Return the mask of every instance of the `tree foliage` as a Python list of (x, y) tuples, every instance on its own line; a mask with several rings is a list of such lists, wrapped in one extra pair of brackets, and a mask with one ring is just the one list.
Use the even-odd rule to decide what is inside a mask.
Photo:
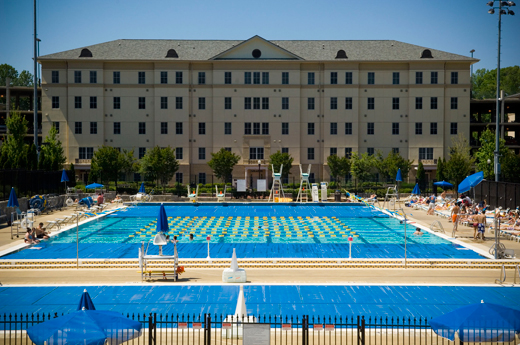
[(11, 78), (10, 86), (25, 86), (29, 87), (34, 85), (33, 75), (29, 71), (25, 70), (20, 73), (13, 67), (7, 64), (2, 64), (0, 67), (0, 86), (6, 86), (6, 79), (7, 77)]
[(344, 156), (345, 157), (340, 157), (336, 155), (331, 155), (327, 157), (327, 164), (330, 170), (330, 175), (337, 181), (339, 176), (345, 176), (349, 174), (350, 172), (350, 167), (351, 163), (349, 158)]
[(119, 157), (121, 154), (118, 150), (113, 147), (103, 145), (96, 150), (93, 155), (91, 162), (91, 170), (90, 175), (91, 179), (99, 178), (102, 183), (107, 184), (111, 181), (116, 181), (116, 189), (117, 187), (117, 181), (122, 169), (119, 163), (120, 161)]
[(41, 147), (40, 156), (39, 163), (40, 161), (40, 169), (54, 171), (63, 169), (63, 165), (66, 161), (66, 158), (64, 154), (64, 150), (61, 142), (57, 138), (57, 130), (53, 125), (47, 136), (43, 142)]
[(141, 159), (139, 172), (144, 175), (149, 179), (159, 182), (165, 186), (173, 177), (179, 167), (179, 163), (175, 158), (175, 152), (171, 147), (161, 148), (158, 145), (147, 152), (143, 158)]
[(24, 139), (27, 133), (28, 127), (28, 121), (17, 111), (12, 111), (6, 121), (6, 126), (9, 133), (4, 137), (4, 141), (0, 149), (0, 167), (4, 169), (27, 169), (29, 165), (27, 160), (30, 146), (25, 143)]
[(231, 152), (226, 150), (225, 148), (221, 148), (217, 153), (211, 153), (212, 159), (208, 163), (214, 174), (217, 178), (222, 180), (226, 183), (231, 178), (233, 169), (236, 164), (240, 161), (241, 157)]
[(443, 181), (446, 179), (445, 166), (445, 159), (443, 162), (443, 159), (439, 157), (437, 161), (437, 165), (436, 176), (437, 181)]
[(374, 155), (370, 155), (366, 152), (360, 155), (359, 153), (353, 152), (351, 160), (351, 172), (354, 178), (358, 179), (361, 183), (369, 180), (374, 177), (373, 170), (376, 166), (376, 158)]
[(403, 179), (407, 178), (411, 169), (414, 160), (408, 160), (403, 158), (399, 153), (394, 153), (392, 150), (385, 158), (379, 150), (376, 155), (376, 166), (381, 176), (385, 178), (395, 178), (399, 169), (401, 169), (401, 174)]
[(447, 161), (445, 169), (446, 169), (446, 175), (451, 183), (452, 181), (457, 187), (463, 179), (470, 175), (473, 171), (473, 167), (476, 159), (471, 156), (469, 144), (466, 138), (460, 133), (458, 136), (452, 139), (452, 145), (450, 148), (450, 159)]
[[(477, 99), (487, 99), (496, 97), (496, 74), (497, 70), (478, 69), (472, 76), (472, 98)], [(512, 66), (510, 67), (502, 68), (500, 71), (500, 85), (506, 96), (518, 93), (520, 92), (520, 66)]]
[(278, 172), (280, 171), (280, 168), (283, 164), (282, 178), (286, 178), (289, 176), (293, 161), (294, 160), (290, 154), (286, 153), (282, 153), (278, 150), (277, 152), (270, 155), (269, 160), (269, 170), (272, 170), (272, 166), (274, 166), (275, 171)]
[(416, 175), (417, 181), (421, 190), (424, 190), (426, 186), (426, 175), (424, 167), (425, 166), (421, 163), (423, 162), (419, 162)]

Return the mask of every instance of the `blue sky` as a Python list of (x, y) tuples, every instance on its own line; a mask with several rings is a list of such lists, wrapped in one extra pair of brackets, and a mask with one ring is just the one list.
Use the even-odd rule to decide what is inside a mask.
[[(43, 55), (118, 39), (247, 39), (257, 34), (267, 39), (289, 40), (293, 39), (366, 40), (391, 39), (463, 55), (470, 56), (470, 50), (475, 49), (474, 57), (482, 60), (474, 66), (474, 70), (481, 68), (496, 69), (497, 56), (498, 14), (488, 15), (487, 0), (440, 1), (436, 0), (395, 1), (381, 0), (364, 1), (326, 0), (317, 1), (299, 0), (276, 0), (251, 1), (221, 0), (217, 1), (107, 0), (78, 1), (74, 0), (38, 0), (38, 36), (41, 40), (39, 55)], [(26, 69), (32, 71), (33, 0), (0, 0), (0, 29), (3, 34), (0, 46), (0, 64), (5, 63), (12, 65), (19, 71)], [(503, 16), (501, 67), (520, 65), (520, 43), (517, 38), (520, 31), (520, 0), (518, 6), (511, 8), (518, 14)]]

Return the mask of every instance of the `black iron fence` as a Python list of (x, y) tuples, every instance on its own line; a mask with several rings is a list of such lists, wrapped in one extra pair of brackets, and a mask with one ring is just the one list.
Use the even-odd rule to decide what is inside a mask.
[[(431, 329), (427, 318), (410, 318), (347, 316), (322, 317), (318, 316), (245, 316), (239, 317), (220, 315), (191, 315), (157, 314), (126, 314), (128, 318), (140, 322), (143, 326), (141, 333), (126, 343), (130, 344), (165, 345), (239, 345), (250, 343), (246, 339), (254, 334), (257, 343), (276, 345), (338, 345), (342, 344), (363, 345), (395, 345), (399, 344), (420, 345), (454, 344), (455, 343), (439, 336)], [(25, 331), (32, 326), (59, 316), (55, 314), (36, 314), (30, 315), (4, 314), (0, 319), (0, 331), (3, 335), (3, 344), (33, 344)], [(62, 339), (62, 343), (66, 344), (66, 339)]]
[(518, 206), (520, 206), (520, 183), (498, 182), (485, 180), (475, 187), (475, 199), (479, 201), (482, 200), (486, 200), (487, 204), (493, 206), (499, 206), (505, 209), (509, 208), (514, 209)]
[[(14, 187), (17, 193), (18, 197), (23, 196), (30, 196), (38, 194), (46, 194), (63, 193), (65, 190), (65, 184), (61, 182), (62, 171), (25, 170), (19, 169), (14, 169), (10, 170), (0, 170), (0, 200), (8, 200), (11, 187)], [(73, 180), (73, 176), (69, 176), (69, 180)]]

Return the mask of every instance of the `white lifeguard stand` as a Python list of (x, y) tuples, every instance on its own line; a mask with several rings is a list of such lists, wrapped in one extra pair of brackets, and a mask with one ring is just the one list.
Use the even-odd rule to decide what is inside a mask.
[[(399, 200), (399, 195), (396, 184), (395, 186), (389, 187), (388, 188), (385, 197), (383, 208), (387, 207), (393, 208), (395, 211), (398, 198)], [(387, 205), (388, 202), (388, 206)]]
[(188, 194), (189, 201), (194, 203), (198, 202), (198, 195), (199, 185), (197, 184), (196, 190), (194, 194), (190, 193), (190, 189), (189, 185), (187, 186)]
[(226, 186), (227, 188), (226, 184), (224, 187), (224, 191), (219, 193), (218, 188), (218, 186), (215, 186), (216, 190), (216, 195), (218, 203), (219, 202), (225, 202)]
[(302, 169), (302, 165), (301, 164), (299, 165), (300, 171), (300, 185), (296, 202), (303, 202), (304, 196), (305, 198), (305, 202), (308, 202), (308, 196), (307, 191), (311, 190), (310, 189), (309, 179), (311, 168), (311, 164), (308, 165), (308, 169), (306, 173), (304, 173)]
[(272, 165), (272, 172), (273, 182), (269, 197), (268, 202), (276, 202), (276, 198), (278, 198), (278, 202), (279, 202), (281, 197), (285, 198), (285, 197), (281, 180), (283, 168), (283, 164), (282, 164), (278, 173), (275, 172), (274, 165)]

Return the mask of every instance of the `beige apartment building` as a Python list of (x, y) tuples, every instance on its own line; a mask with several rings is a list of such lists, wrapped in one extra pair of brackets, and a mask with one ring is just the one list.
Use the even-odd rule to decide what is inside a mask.
[(93, 152), (102, 145), (134, 150), (138, 158), (154, 146), (175, 148), (181, 166), (175, 178), (179, 183), (207, 182), (212, 173), (207, 164), (213, 153), (224, 147), (242, 157), (233, 174), (235, 178), (265, 178), (269, 155), (277, 151), (288, 152), (294, 159), (292, 174), (299, 178), (298, 164), (312, 164), (312, 177), (317, 180), (330, 179), (326, 158), (333, 153), (342, 156), (355, 152), (397, 151), (404, 157), (424, 164), (427, 170), (435, 170), (436, 158), (447, 156), (452, 138), (460, 133), (469, 137), (470, 112), (470, 65), (478, 61), (472, 58), (391, 40), (368, 41), (271, 41), (255, 36), (247, 40), (118, 40), (39, 57), (42, 68), (42, 124), (44, 137), (52, 125), (58, 128), (68, 162), (74, 163), (79, 175), (86, 179)]

